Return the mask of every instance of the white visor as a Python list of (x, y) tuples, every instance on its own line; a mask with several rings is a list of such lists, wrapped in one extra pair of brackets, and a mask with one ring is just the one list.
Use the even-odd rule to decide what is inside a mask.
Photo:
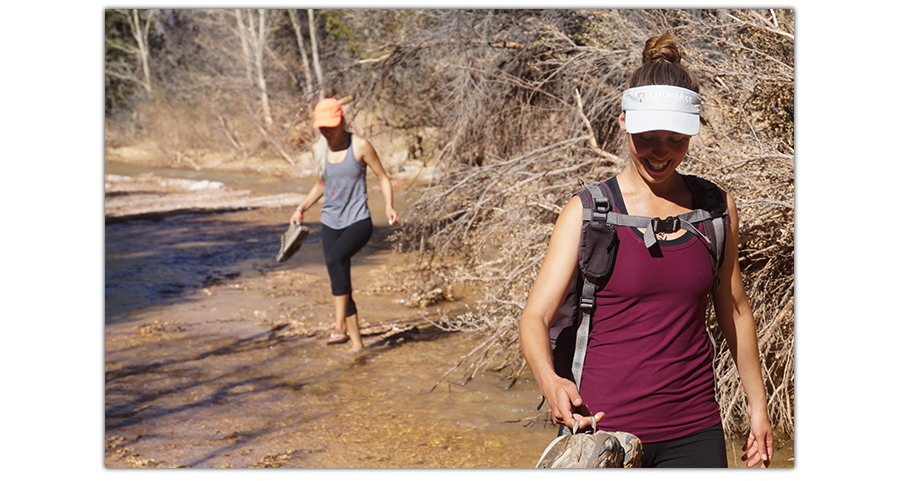
[(622, 108), (625, 112), (626, 131), (632, 134), (655, 130), (665, 130), (692, 136), (698, 134), (700, 122), (700, 96), (695, 92), (684, 88), (665, 85), (649, 85), (629, 89), (624, 92), (622, 99)]

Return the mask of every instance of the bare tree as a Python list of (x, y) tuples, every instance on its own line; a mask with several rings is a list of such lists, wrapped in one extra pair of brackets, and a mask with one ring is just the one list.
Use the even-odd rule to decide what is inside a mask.
[(309, 23), (312, 55), (313, 63), (319, 86), (319, 99), (324, 98), (323, 81), (323, 75), (319, 59), (318, 44), (313, 9), (307, 9)]
[(245, 67), (246, 75), (248, 82), (253, 83), (253, 68), (251, 59), (252, 55), (248, 39), (248, 33), (242, 17), (242, 9), (235, 9), (234, 13), (236, 18), (237, 30), (241, 45), (243, 54), (243, 59)]
[(305, 77), (307, 92), (313, 92), (313, 85), (312, 74), (310, 70), (309, 60), (302, 34), (296, 15), (295, 9), (288, 9), (289, 17), (297, 39), (297, 43), (301, 54), (303, 71)]
[(263, 63), (263, 55), (267, 34), (266, 23), (267, 9), (258, 9), (258, 31), (255, 26), (252, 13), (248, 15), (249, 23), (249, 38), (254, 59), (257, 84), (260, 91), (260, 95), (263, 112), (263, 116), (266, 126), (271, 126), (273, 122), (268, 96), (266, 81), (264, 74)]
[(148, 93), (152, 93), (152, 86), (149, 62), (149, 51), (148, 38), (150, 26), (157, 11), (156, 9), (143, 10), (145, 18), (141, 20), (140, 10), (136, 9), (126, 10), (120, 9), (118, 10), (127, 20), (136, 44), (132, 45), (106, 38), (106, 45), (113, 48), (135, 56), (140, 60), (141, 76), (126, 64), (119, 62), (107, 66), (106, 70), (107, 74), (120, 79), (132, 81), (141, 85)]
[(243, 13), (239, 9), (234, 12), (237, 23), (237, 33), (240, 40), (243, 54), (243, 61), (246, 68), (246, 74), (249, 81), (257, 86), (259, 90), (260, 100), (265, 126), (271, 126), (273, 122), (263, 63), (263, 54), (266, 49), (267, 27), (266, 21), (267, 13), (266, 9), (258, 9), (255, 16), (253, 10), (247, 10), (247, 25), (243, 24)]

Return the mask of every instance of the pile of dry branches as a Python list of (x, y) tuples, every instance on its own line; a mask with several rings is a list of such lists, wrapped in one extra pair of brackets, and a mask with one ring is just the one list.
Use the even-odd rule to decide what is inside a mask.
[[(395, 280), (425, 290), (464, 283), (483, 292), (483, 300), (466, 315), (434, 320), (445, 329), (484, 332), (486, 341), (451, 371), (466, 380), (488, 368), (508, 373), (512, 383), (526, 368), (518, 346), (517, 323), (545, 252), (558, 212), (584, 182), (603, 181), (623, 168), (622, 139), (616, 120), (627, 76), (638, 65), (644, 41), (665, 31), (675, 34), (685, 52), (685, 62), (702, 78), (703, 126), (680, 170), (710, 179), (734, 195), (741, 215), (740, 263), (759, 329), (760, 348), (772, 419), (788, 433), (793, 432), (793, 103), (794, 13), (789, 10), (545, 10), (396, 9), (307, 11), (169, 10), (142, 12), (149, 57), (124, 65), (128, 25), (115, 11), (107, 11), (107, 39), (112, 47), (107, 58), (107, 144), (152, 140), (175, 162), (193, 166), (206, 150), (227, 153), (229, 159), (263, 159), (272, 153), (289, 167), (312, 142), (308, 108), (320, 94), (355, 99), (350, 112), (365, 112), (367, 121), (352, 125), (369, 138), (382, 123), (385, 132), (410, 139), (415, 156), (434, 164), (437, 177), (407, 213), (395, 246), (418, 253), (417, 275)], [(745, 401), (727, 349), (716, 360), (726, 431), (745, 430)], [(151, 67), (146, 93), (125, 102), (114, 75), (141, 64)], [(313, 85), (304, 52), (316, 40), (323, 73)], [(256, 28), (244, 29), (240, 19), (256, 19)]]
[[(678, 36), (688, 63), (701, 78), (704, 99), (703, 126), (681, 170), (706, 177), (729, 191), (736, 200), (741, 218), (739, 254), (745, 282), (759, 328), (760, 349), (773, 422), (790, 434), (793, 430), (793, 12), (781, 10), (647, 11), (606, 11), (496, 12), (453, 24), (453, 42), (422, 38), (395, 45), (385, 61), (384, 72), (413, 63), (434, 75), (419, 79), (416, 107), (397, 113), (415, 123), (437, 125), (435, 157), (443, 176), (426, 189), (406, 217), (415, 221), (407, 224), (396, 239), (399, 249), (419, 250), (421, 282), (480, 285), (485, 297), (474, 310), (462, 316), (434, 320), (445, 329), (484, 332), (486, 341), (450, 371), (467, 380), (485, 370), (506, 371), (513, 383), (526, 367), (517, 344), (518, 319), (543, 258), (558, 212), (579, 187), (579, 180), (598, 181), (615, 174), (623, 166), (622, 139), (615, 122), (626, 77), (636, 67), (645, 39), (667, 30)], [(746, 404), (729, 352), (725, 348), (716, 361), (726, 432), (736, 433), (746, 429)], [(447, 32), (436, 12), (431, 12), (432, 31)], [(390, 97), (411, 88), (397, 85)], [(431, 267), (453, 265), (453, 271)], [(725, 343), (716, 330), (720, 347)], [(388, 74), (380, 80), (391, 84)]]

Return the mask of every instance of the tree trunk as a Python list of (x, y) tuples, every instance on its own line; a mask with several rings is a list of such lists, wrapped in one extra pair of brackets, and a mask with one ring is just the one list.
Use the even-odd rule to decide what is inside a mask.
[(248, 40), (247, 28), (244, 23), (242, 18), (241, 9), (235, 9), (235, 15), (237, 22), (238, 35), (241, 43), (242, 50), (244, 57), (244, 61), (246, 76), (249, 83), (254, 83), (253, 76), (253, 69), (251, 59), (252, 56)]
[(144, 79), (143, 84), (148, 94), (152, 92), (149, 64), (149, 54), (147, 42), (149, 31), (149, 27), (156, 10), (148, 10), (148, 14), (145, 25), (142, 27), (137, 9), (132, 9), (132, 15), (130, 19), (133, 35), (137, 43)]
[(296, 14), (294, 9), (288, 9), (288, 13), (296, 36), (299, 49), (301, 53), (303, 70), (306, 82), (307, 92), (313, 92), (313, 87), (312, 74), (310, 69), (308, 56), (305, 45), (296, 15)]
[(305, 45), (295, 11), (294, 9), (289, 9), (288, 12), (296, 36), (299, 49), (301, 53), (303, 70), (307, 86), (307, 91), (311, 92), (313, 88), (312, 74), (310, 69), (309, 60)]
[(271, 112), (268, 100), (267, 89), (265, 78), (263, 71), (263, 54), (266, 37), (266, 9), (258, 9), (259, 19), (259, 23), (258, 30), (254, 24), (252, 12), (249, 16), (248, 14), (250, 38), (252, 43), (256, 75), (256, 82), (260, 91), (260, 95), (263, 112), (263, 118), (267, 127), (270, 127), (273, 123)]
[(316, 29), (314, 19), (313, 9), (307, 9), (310, 31), (311, 45), (313, 64), (317, 77), (319, 89), (319, 98), (320, 100), (324, 98), (323, 74), (320, 65), (318, 53)]

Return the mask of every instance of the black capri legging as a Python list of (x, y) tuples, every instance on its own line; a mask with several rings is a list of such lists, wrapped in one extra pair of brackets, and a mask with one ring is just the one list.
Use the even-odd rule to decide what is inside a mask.
[(333, 229), (322, 224), (322, 244), (327, 268), (331, 282), (332, 292), (334, 296), (350, 295), (348, 302), (346, 315), (351, 316), (357, 313), (356, 306), (352, 298), (352, 286), (350, 278), (351, 257), (364, 247), (370, 239), (373, 231), (372, 218), (367, 218), (342, 229)]

